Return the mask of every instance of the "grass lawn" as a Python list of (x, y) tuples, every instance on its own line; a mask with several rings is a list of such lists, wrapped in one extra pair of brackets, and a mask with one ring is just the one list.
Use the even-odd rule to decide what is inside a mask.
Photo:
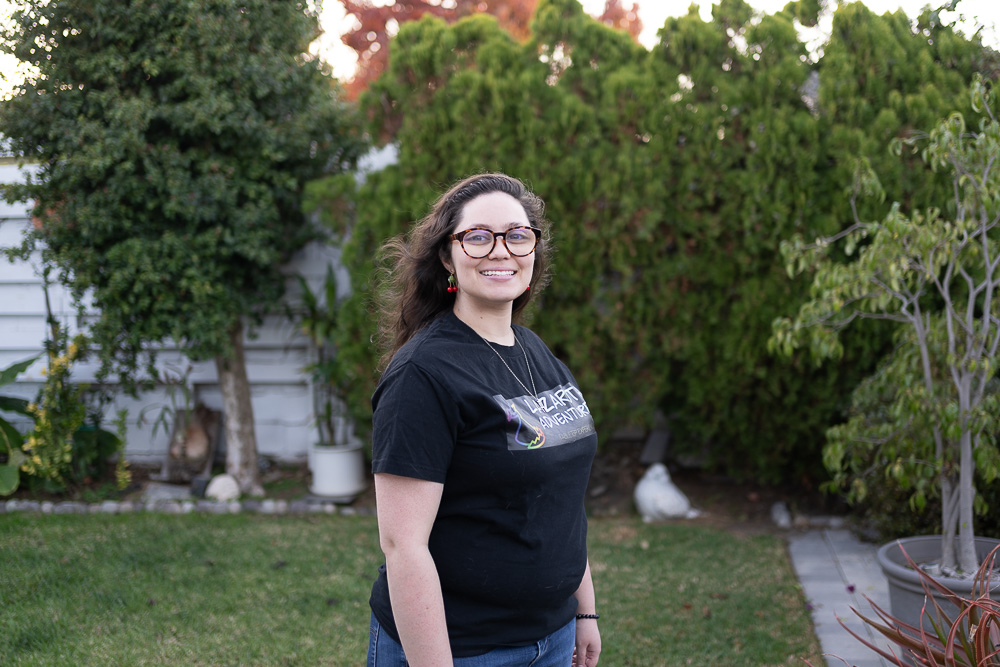
[[(368, 592), (380, 559), (373, 517), (324, 516), (290, 517), (137, 514), (131, 515), (35, 516), (0, 515), (0, 664), (5, 665), (363, 665), (368, 633)], [(590, 553), (602, 616), (603, 666), (716, 665), (803, 665), (802, 658), (824, 663), (781, 537), (736, 537), (716, 529), (687, 525), (646, 525), (632, 518), (591, 520)]]

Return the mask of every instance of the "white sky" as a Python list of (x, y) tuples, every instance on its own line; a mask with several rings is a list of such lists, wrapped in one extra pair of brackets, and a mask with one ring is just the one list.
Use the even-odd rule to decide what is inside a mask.
[[(322, 56), (333, 65), (335, 74), (341, 78), (351, 77), (356, 60), (354, 52), (340, 41), (339, 35), (352, 25), (353, 19), (347, 19), (340, 3), (335, 0), (324, 0), (322, 24), (326, 32), (316, 45)], [(668, 17), (685, 15), (692, 0), (637, 0), (639, 15), (645, 26), (639, 40), (648, 48), (657, 42), (656, 33)], [(985, 42), (995, 48), (1000, 48), (997, 28), (1000, 23), (1000, 3), (996, 0), (960, 0), (958, 13), (975, 18), (986, 27), (983, 34)], [(914, 18), (925, 5), (939, 6), (945, 0), (864, 0), (865, 4), (878, 14), (902, 8), (909, 17)], [(5, 97), (11, 86), (10, 79), (19, 80), (16, 62), (0, 54), (0, 99)], [(772, 13), (784, 7), (788, 0), (749, 0), (750, 5), (765, 13)], [(600, 14), (604, 7), (604, 0), (580, 0), (585, 10), (592, 14)], [(711, 0), (704, 0), (699, 3), (703, 20), (710, 20)], [(11, 0), (0, 0), (0, 17), (9, 16)], [(388, 4), (393, 0), (373, 0), (377, 4)], [(821, 24), (819, 30), (828, 31), (830, 26)], [(624, 0), (623, 4), (629, 6), (633, 0)], [(828, 5), (836, 0), (823, 0)], [(946, 15), (945, 20), (951, 20), (951, 16)], [(817, 37), (806, 37), (811, 40)]]

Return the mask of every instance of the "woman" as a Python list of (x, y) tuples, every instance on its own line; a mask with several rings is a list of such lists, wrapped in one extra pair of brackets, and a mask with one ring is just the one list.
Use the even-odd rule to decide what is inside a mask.
[(482, 174), (461, 181), (444, 194), (406, 239), (388, 244), (392, 268), (383, 286), (380, 327), (388, 365), (373, 396), (373, 459), (380, 543), (386, 559), (371, 594), (372, 621), (368, 665), (531, 666), (597, 665), (601, 646), (594, 591), (586, 550), (586, 519), (582, 502), (598, 440), (589, 411), (572, 375), (530, 330), (511, 324), (545, 283), (549, 252), (543, 203), (518, 180), (501, 174)]

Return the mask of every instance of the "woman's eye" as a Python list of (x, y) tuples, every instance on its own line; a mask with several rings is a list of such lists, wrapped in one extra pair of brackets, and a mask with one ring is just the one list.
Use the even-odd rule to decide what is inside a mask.
[(477, 245), (488, 244), (493, 237), (483, 232), (471, 232), (473, 233), (466, 234), (464, 238), (466, 243)]

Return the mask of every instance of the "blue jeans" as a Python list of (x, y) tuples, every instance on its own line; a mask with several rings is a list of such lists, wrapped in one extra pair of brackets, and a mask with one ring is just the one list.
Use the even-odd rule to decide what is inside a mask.
[[(575, 645), (575, 619), (562, 628), (530, 645), (510, 648), (499, 648), (477, 656), (454, 659), (454, 667), (569, 667), (571, 662)], [(401, 645), (382, 629), (376, 618), (372, 614), (369, 646), (366, 667), (407, 667), (408, 665)]]

